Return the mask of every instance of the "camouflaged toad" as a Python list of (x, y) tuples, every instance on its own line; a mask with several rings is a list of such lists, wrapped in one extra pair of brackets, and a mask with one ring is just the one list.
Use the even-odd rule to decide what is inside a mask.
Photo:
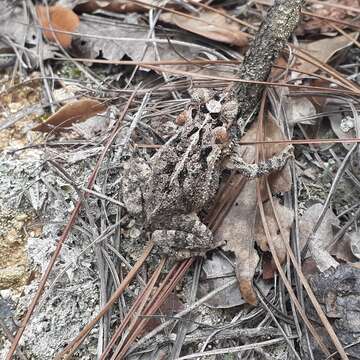
[[(152, 239), (156, 244), (161, 254), (166, 254), (179, 260), (198, 255), (203, 256), (207, 251), (215, 246), (212, 233), (208, 227), (199, 220), (198, 214), (214, 197), (219, 187), (220, 177), (224, 168), (233, 169), (250, 178), (262, 176), (281, 169), (292, 155), (291, 146), (286, 147), (280, 154), (264, 162), (256, 164), (247, 164), (237, 153), (239, 138), (231, 138), (229, 129), (237, 119), (238, 109), (238, 104), (231, 92), (217, 92), (212, 90), (198, 89), (192, 95), (192, 100), (188, 107), (178, 118), (178, 123), (184, 123), (178, 130), (157, 152), (151, 159), (149, 165), (149, 175), (141, 189), (141, 198), (144, 220), (146, 229), (152, 232)], [(238, 124), (239, 128), (244, 128), (246, 124)]]

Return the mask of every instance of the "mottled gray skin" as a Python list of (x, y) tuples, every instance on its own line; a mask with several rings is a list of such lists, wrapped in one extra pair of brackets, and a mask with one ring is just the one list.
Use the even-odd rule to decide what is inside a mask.
[(247, 164), (237, 155), (236, 144), (238, 139), (232, 139), (227, 136), (227, 131), (235, 120), (239, 109), (232, 93), (218, 92), (200, 89), (193, 93), (191, 102), (186, 111), (187, 122), (166, 142), (150, 160), (150, 174), (143, 187), (141, 196), (143, 209), (143, 216), (147, 230), (152, 231), (152, 238), (157, 245), (159, 252), (181, 260), (192, 256), (203, 255), (207, 251), (215, 246), (211, 232), (198, 218), (198, 212), (206, 207), (210, 200), (213, 199), (219, 187), (220, 176), (225, 166), (237, 170), (244, 175), (251, 178), (268, 174), (283, 167), (290, 156), (290, 147), (273, 159), (257, 164)]
[(235, 107), (233, 114), (237, 112), (236, 103), (227, 101), (225, 94), (218, 94), (211, 98), (209, 92), (199, 92), (193, 95), (193, 100), (187, 110), (187, 121), (179, 130), (153, 157), (150, 163), (152, 174), (145, 185), (144, 202), (145, 218), (149, 228), (153, 233), (152, 238), (159, 246), (160, 251), (178, 259), (186, 258), (197, 255), (202, 255), (214, 245), (211, 231), (199, 220), (197, 213), (207, 205), (210, 199), (214, 197), (218, 188), (224, 154), (229, 150), (229, 142), (219, 142), (216, 138), (216, 129), (228, 127), (230, 110), (231, 106)]
[(218, 188), (221, 169), (221, 162), (223, 158), (224, 152), (228, 151), (228, 143), (218, 143), (214, 136), (214, 129), (227, 125), (225, 120), (221, 115), (221, 111), (216, 113), (204, 112), (207, 104), (193, 101), (187, 111), (189, 116), (187, 121), (179, 130), (152, 158), (150, 164), (152, 171), (152, 175), (146, 184), (145, 199), (145, 208), (148, 222), (158, 222), (164, 220), (168, 221), (169, 215), (186, 214), (193, 212), (199, 212), (207, 203), (210, 197), (214, 196)]

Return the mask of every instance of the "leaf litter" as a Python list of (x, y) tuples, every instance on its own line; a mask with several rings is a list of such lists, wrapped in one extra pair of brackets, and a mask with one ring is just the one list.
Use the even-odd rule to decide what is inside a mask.
[(55, 113), (48, 118), (45, 123), (36, 126), (31, 130), (36, 131), (64, 131), (65, 128), (69, 128), (72, 124), (85, 121), (91, 117), (93, 117), (97, 114), (104, 112), (107, 108), (106, 104), (99, 102), (101, 101), (85, 98), (77, 100), (68, 102)]
[(206, 12), (201, 12), (197, 18), (186, 18), (178, 14), (170, 13), (165, 13), (161, 15), (160, 20), (174, 24), (181, 28), (213, 40), (243, 47), (248, 44), (248, 35), (240, 30), (240, 25), (216, 13), (208, 11)]
[(71, 32), (75, 32), (78, 28), (80, 23), (79, 17), (71, 10), (65, 7), (58, 5), (47, 7), (41, 5), (37, 5), (36, 8), (37, 19), (39, 23), (42, 28), (42, 32), (44, 36), (48, 41), (53, 42), (59, 42), (60, 45), (65, 48), (69, 48), (71, 46), (72, 38)]
[[(123, 121), (119, 135), (99, 174), (93, 193), (89, 196), (68, 242), (57, 262), (39, 312), (35, 314), (23, 338), (22, 350), (41, 359), (55, 356), (57, 350), (76, 336), (94, 313), (107, 301), (108, 293), (117, 286), (130, 267), (129, 263), (140, 256), (144, 243), (137, 219), (132, 219), (120, 208), (117, 199), (120, 190), (124, 163), (136, 153), (127, 148), (130, 135), (144, 160), (174, 132), (173, 122), (188, 100), (186, 89), (192, 84), (188, 79), (139, 67), (142, 71), (135, 73), (126, 65), (97, 65), (94, 60), (119, 60), (128, 58), (134, 61), (186, 60), (186, 65), (165, 65), (171, 68), (216, 75), (234, 73), (234, 65), (211, 64), (204, 66), (192, 64), (190, 60), (199, 59), (208, 61), (241, 58), (248, 39), (237, 24), (218, 14), (208, 11), (192, 12), (194, 18), (216, 23), (216, 27), (204, 24), (192, 18), (179, 22), (180, 16), (169, 12), (160, 14), (161, 28), (154, 20), (150, 2), (145, 6), (120, 3), (118, 10), (111, 8), (108, 1), (72, 1), (55, 6), (71, 6), (78, 14), (80, 5), (92, 5), (91, 11), (101, 10), (90, 15), (83, 13), (72, 27), (64, 27), (52, 18), (56, 9), (49, 7), (49, 18), (38, 8), (42, 26), (77, 33), (65, 36), (43, 29), (44, 42), (42, 57), (33, 46), (39, 41), (35, 26), (22, 7), (6, 7), (1, 46), (14, 50), (13, 43), (25, 45), (25, 51), (15, 54), (21, 67), (35, 69), (42, 64), (41, 77), (48, 78), (48, 89), (42, 93), (42, 109), (50, 113), (46, 122), (32, 119), (33, 127), (23, 128), (24, 138), (20, 147), (16, 144), (2, 154), (1, 167), (2, 209), (14, 207), (35, 213), (45, 226), (30, 233), (26, 240), (26, 248), (32, 273), (26, 286), (22, 285), (23, 297), (8, 289), (0, 291), (1, 299), (16, 307), (15, 315), (19, 321), (33, 295), (55, 245), (59, 233), (86, 183), (105, 138), (118, 118), (130, 83), (145, 83), (147, 87), (158, 86), (150, 97), (140, 120), (133, 126), (139, 106), (138, 98)], [(197, 299), (209, 296), (236, 275), (240, 288), (234, 284), (194, 309), (193, 314), (199, 324), (188, 328), (184, 338), (183, 354), (197, 351), (191, 340), (191, 330), (196, 328), (203, 344), (217, 345), (207, 327), (215, 327), (216, 334), (230, 328), (234, 333), (257, 329), (268, 312), (248, 304), (255, 304), (259, 287), (281, 324), (293, 324), (293, 314), (277, 301), (287, 297), (278, 286), (276, 268), (272, 268), (273, 274), (263, 279), (265, 270), (260, 259), (268, 256), (266, 238), (257, 214), (256, 181), (245, 182), (240, 193), (232, 194), (232, 206), (217, 230), (218, 244), (226, 242), (221, 251), (212, 253), (204, 260)], [(290, 166), (269, 179), (274, 196), (275, 208), (287, 241), (297, 241), (292, 230), (294, 217), (300, 216), (300, 246), (311, 235), (321, 204), (313, 205), (314, 200), (324, 202), (336, 169), (344, 155), (344, 149), (309, 146), (297, 148), (295, 169), (298, 175), (292, 184)], [(333, 271), (346, 273), (345, 262), (354, 267), (360, 257), (356, 212), (352, 207), (358, 190), (355, 168), (349, 168), (336, 191), (334, 200), (309, 247), (309, 254), (320, 271), (320, 275)], [(349, 137), (356, 136), (349, 120), (356, 122), (356, 115), (347, 98), (331, 108), (312, 105), (313, 96), (292, 97), (296, 92), (281, 93), (276, 105), (283, 110), (294, 137), (301, 139), (315, 133), (320, 121), (328, 131), (325, 135), (342, 137), (339, 131), (348, 128)], [(112, 324), (127, 311), (125, 307), (135, 300), (142, 286), (132, 283), (119, 302), (119, 308), (102, 319), (77, 353), (78, 358), (96, 358), (105, 346), (103, 339), (113, 331)], [(350, 48), (352, 41), (342, 35), (299, 43), (320, 60), (341, 69), (339, 57), (334, 61), (334, 53), (345, 54), (344, 48)], [(289, 80), (308, 85), (314, 84), (317, 74), (332, 76), (319, 70), (319, 65), (299, 59), (290, 70)], [(266, 194), (262, 189), (265, 214), (277, 255), (287, 267), (287, 254)], [(281, 117), (275, 110), (265, 118), (264, 141), (280, 141), (286, 139), (277, 123)], [(51, 96), (59, 88), (74, 84), (74, 79), (81, 90), (79, 100), (66, 99), (52, 105)], [(179, 312), (194, 279), (190, 272), (178, 286), (172, 307)], [(87, 59), (81, 66), (74, 66), (66, 79), (57, 75), (63, 58), (70, 55)], [(336, 328), (345, 344), (349, 343), (349, 334), (353, 334), (354, 324), (345, 318), (346, 326)], [(155, 253), (137, 280), (142, 284), (157, 262)], [(278, 152), (285, 144), (264, 144), (265, 159)], [(342, 301), (340, 290), (334, 285), (336, 292), (325, 305), (331, 308)], [(294, 213), (286, 195), (290, 190), (299, 202), (299, 214)], [(249, 162), (255, 159), (255, 145), (243, 145), (243, 151)], [(257, 124), (253, 124), (242, 141), (256, 142)], [(356, 72), (353, 59), (342, 56), (347, 62), (345, 71)], [(160, 319), (173, 316), (171, 308), (154, 315)], [(308, 352), (317, 351), (316, 344), (299, 343)], [(0, 340), (0, 353), (5, 355), (10, 342)], [(248, 356), (271, 356), (271, 349), (261, 353), (248, 351)], [(338, 235), (353, 218), (355, 223), (342, 236)], [(105, 109), (103, 104), (111, 98), (111, 107), (99, 117)], [(213, 82), (199, 81), (195, 85), (213, 86)], [(351, 18), (354, 14), (345, 11), (339, 18)], [(47, 131), (43, 134), (30, 132), (37, 127)], [(118, 222), (117, 233), (106, 231)], [(67, 130), (52, 131), (61, 124), (66, 125)], [(104, 13), (105, 11), (124, 11), (124, 15)], [(239, 345), (248, 341), (246, 337), (235, 339)], [(233, 14), (247, 14), (235, 6)], [(258, 329), (252, 342), (262, 337)], [(221, 346), (232, 346), (223, 337)], [(356, 300), (358, 291), (348, 287)], [(9, 127), (22, 123), (15, 118)], [(296, 70), (312, 73), (300, 76)], [(16, 182), (8, 179), (17, 173)], [(331, 318), (335, 314), (328, 310), (327, 315)], [(58, 47), (57, 40), (68, 53)], [(106, 100), (101, 99), (105, 88)], [(127, 11), (141, 11), (141, 15)], [(325, 123), (329, 118), (332, 128)], [(57, 324), (49, 322), (56, 317)], [(168, 27), (170, 22), (178, 27)], [(26, 80), (23, 74), (19, 82)]]

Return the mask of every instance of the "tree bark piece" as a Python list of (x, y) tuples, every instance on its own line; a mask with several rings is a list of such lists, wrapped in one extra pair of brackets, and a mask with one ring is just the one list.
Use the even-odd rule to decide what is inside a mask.
[[(256, 81), (266, 81), (269, 75), (274, 62), (278, 57), (280, 53), (287, 43), (290, 36), (294, 30), (300, 18), (300, 9), (305, 0), (275, 0), (274, 4), (269, 10), (248, 50), (240, 67), (238, 75), (240, 79)], [(262, 94), (264, 89), (264, 85), (248, 83), (238, 83), (233, 85), (232, 91), (236, 93), (237, 98), (239, 102), (239, 121), (248, 119), (252, 114), (260, 102)]]

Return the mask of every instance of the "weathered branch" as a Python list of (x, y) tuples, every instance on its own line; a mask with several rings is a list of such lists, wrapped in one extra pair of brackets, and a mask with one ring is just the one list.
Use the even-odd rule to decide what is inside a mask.
[[(300, 9), (305, 0), (275, 0), (274, 4), (269, 10), (246, 54), (239, 70), (239, 76), (241, 79), (258, 81), (266, 81), (270, 73), (273, 64), (286, 44), (290, 36), (294, 30), (300, 18)], [(262, 85), (247, 83), (238, 83), (233, 86), (233, 91), (237, 92), (237, 96), (239, 103), (239, 119), (248, 119), (249, 117), (260, 102), (264, 86)]]

